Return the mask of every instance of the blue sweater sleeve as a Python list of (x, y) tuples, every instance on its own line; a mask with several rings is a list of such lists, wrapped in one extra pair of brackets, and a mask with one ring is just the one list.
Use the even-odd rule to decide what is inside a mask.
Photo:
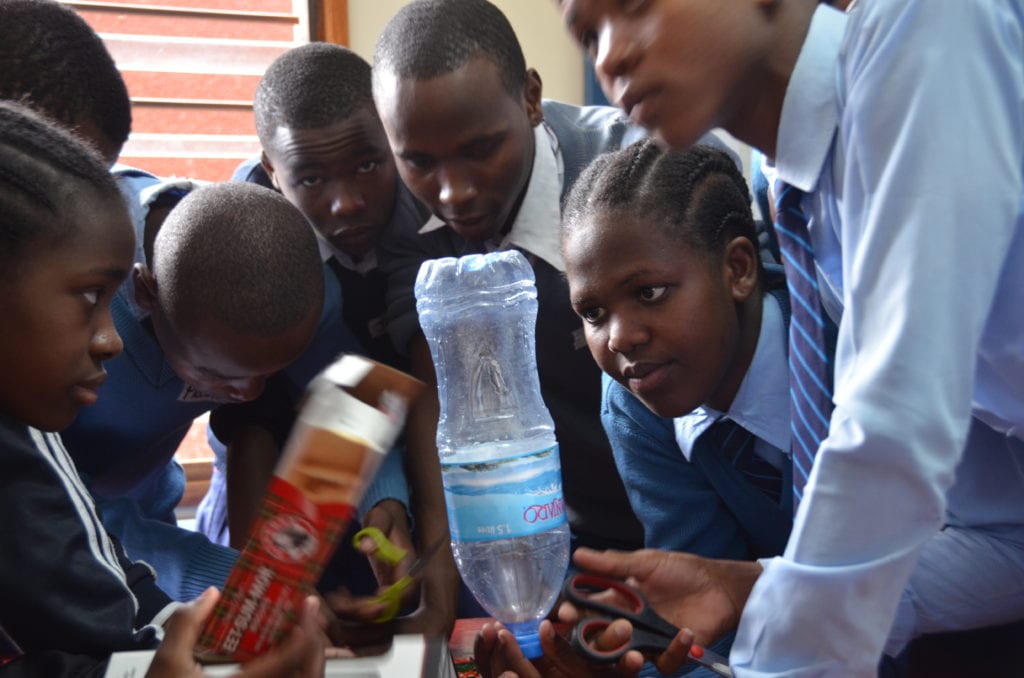
[(176, 601), (191, 601), (210, 586), (222, 588), (239, 553), (230, 548), (213, 544), (204, 535), (165, 523), (143, 517), (134, 501), (119, 499), (103, 503), (99, 507), (105, 527), (120, 540), (129, 558), (148, 563), (156, 573), (158, 586)]
[[(222, 588), (238, 556), (237, 550), (213, 543), (204, 535), (142, 516), (136, 503), (127, 499), (118, 499), (104, 503), (99, 507), (105, 527), (120, 540), (130, 559), (147, 562), (156, 573), (158, 586), (173, 599), (179, 601), (191, 601), (210, 586)], [(359, 507), (360, 518), (376, 503), (392, 497), (408, 507), (409, 495), (402, 464), (401, 449), (393, 449), (385, 458), (373, 481), (368, 488)]]
[(385, 457), (373, 480), (367, 488), (358, 507), (358, 514), (361, 521), (366, 513), (378, 503), (386, 499), (395, 499), (408, 509), (409, 503), (409, 492), (403, 465), (404, 450), (403, 446), (397, 445)]
[(644, 528), (646, 547), (688, 552), (707, 557), (734, 559), (750, 559), (741, 528), (698, 468), (686, 459), (676, 443), (672, 420), (655, 415), (627, 390), (603, 374), (601, 420), (612, 447), (614, 458), (634, 511)]
[[(615, 460), (634, 511), (644, 528), (645, 547), (688, 552), (707, 557), (735, 559), (750, 559), (741, 528), (698, 468), (685, 458), (676, 441), (672, 419), (656, 416), (634, 396), (607, 375), (602, 374), (601, 420), (611, 444)], [(730, 631), (712, 645), (713, 650), (727, 656), (735, 634)], [(675, 675), (711, 676), (710, 671), (690, 663)], [(645, 664), (641, 676), (661, 676), (652, 664)]]

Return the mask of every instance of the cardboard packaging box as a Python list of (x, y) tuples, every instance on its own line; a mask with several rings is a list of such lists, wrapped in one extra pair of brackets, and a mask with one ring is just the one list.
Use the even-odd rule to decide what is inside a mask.
[(245, 661), (277, 645), (296, 621), (302, 600), (311, 593), (369, 483), (404, 426), (407, 410), (424, 385), (409, 375), (360, 356), (344, 355), (318, 375), (309, 385), (305, 399), (273, 477), (252, 534), (227, 581), (219, 601), (201, 635), (196, 656), (202, 661)]

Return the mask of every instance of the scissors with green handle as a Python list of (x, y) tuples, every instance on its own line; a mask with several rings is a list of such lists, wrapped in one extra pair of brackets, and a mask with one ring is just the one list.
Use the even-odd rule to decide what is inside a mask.
[[(407, 573), (375, 598), (372, 602), (384, 606), (379, 615), (373, 619), (373, 623), (387, 623), (395, 618), (401, 606), (403, 594), (416, 579), (422, 570), (444, 542), (443, 538), (429, 546), (410, 568)], [(394, 567), (409, 555), (407, 550), (393, 545), (378, 528), (368, 527), (357, 532), (353, 538), (353, 546), (358, 548), (362, 538), (369, 538), (374, 542), (376, 549), (372, 557), (381, 562)]]

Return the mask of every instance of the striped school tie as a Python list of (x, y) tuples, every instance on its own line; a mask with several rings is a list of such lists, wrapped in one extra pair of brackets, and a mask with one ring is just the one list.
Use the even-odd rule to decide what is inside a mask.
[(807, 217), (800, 206), (804, 192), (787, 184), (782, 185), (777, 199), (775, 225), (785, 268), (792, 309), (789, 336), (789, 351), (794, 511), (799, 503), (819, 445), (827, 436), (833, 405), (832, 399), (833, 367), (826, 337), (835, 328), (825, 313), (821, 303), (813, 251), (807, 231)]

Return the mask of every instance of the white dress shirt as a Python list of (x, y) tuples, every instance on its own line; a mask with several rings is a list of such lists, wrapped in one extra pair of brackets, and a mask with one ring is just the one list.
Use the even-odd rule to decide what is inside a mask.
[(361, 274), (365, 274), (376, 269), (378, 264), (376, 249), (371, 250), (357, 261), (340, 249), (336, 247), (324, 238), (317, 234), (317, 242), (322, 262), (327, 263), (332, 257), (336, 259), (341, 266), (347, 269)]
[(817, 10), (785, 96), (775, 161), (779, 178), (803, 190), (825, 307), (840, 322), (830, 434), (820, 449), (784, 555), (769, 561), (746, 606), (731, 657), (737, 676), (870, 676), (892, 630), (888, 651), (895, 652), (915, 633), (1024, 618), (1024, 279), (1024, 231), (1022, 216), (1024, 137), (1024, 8), (1022, 0), (873, 0), (848, 16), (824, 5)]
[[(557, 226), (561, 221), (561, 207), (560, 200), (564, 174), (563, 163), (557, 137), (547, 125), (543, 123), (534, 127), (535, 147), (534, 160), (528, 185), (514, 223), (503, 239), (485, 244), (488, 251), (503, 251), (517, 246), (539, 257), (557, 270), (564, 273), (565, 268), (560, 249), (560, 231)], [(426, 233), (445, 226), (445, 222), (433, 214), (418, 232)]]

